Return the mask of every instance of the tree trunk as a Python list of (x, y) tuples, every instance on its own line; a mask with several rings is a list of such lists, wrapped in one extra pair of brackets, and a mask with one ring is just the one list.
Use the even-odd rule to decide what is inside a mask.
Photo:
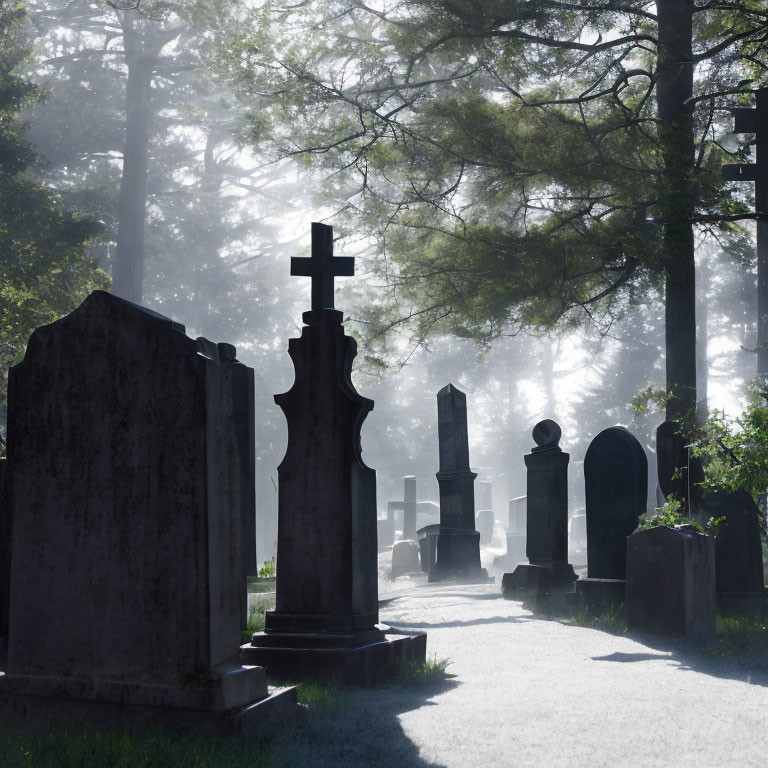
[(708, 261), (702, 261), (699, 268), (698, 281), (702, 289), (697, 308), (697, 314), (698, 324), (696, 346), (697, 368), (697, 394), (696, 415), (698, 423), (703, 423), (708, 417), (708, 316), (708, 304), (706, 288), (711, 280), (712, 272)]
[(674, 393), (667, 403), (667, 420), (676, 420), (696, 406), (696, 342), (694, 239), (692, 219), (694, 212), (694, 200), (689, 179), (695, 164), (695, 144), (691, 104), (686, 102), (693, 93), (692, 31), (693, 0), (657, 0), (658, 30), (657, 99), (659, 123), (658, 134), (664, 169), (661, 187), (661, 212), (664, 220), (663, 243), (666, 265), (666, 391)]
[(129, 21), (124, 26), (124, 42), (128, 72), (126, 91), (126, 119), (122, 174), (118, 215), (119, 219), (116, 250), (113, 271), (113, 293), (132, 302), (141, 303), (142, 293), (149, 142), (149, 133), (151, 118), (151, 84), (157, 57), (147, 53), (133, 24)]

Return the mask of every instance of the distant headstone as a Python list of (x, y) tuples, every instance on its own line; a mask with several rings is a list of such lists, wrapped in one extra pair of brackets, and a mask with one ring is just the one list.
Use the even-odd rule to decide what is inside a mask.
[(716, 588), (718, 593), (758, 593), (764, 590), (764, 576), (759, 517), (761, 513), (749, 494), (743, 491), (738, 493), (717, 492), (703, 497), (701, 503), (707, 516), (715, 518), (725, 517), (715, 540), (715, 558)]
[(476, 528), (480, 534), (480, 542), (481, 546), (490, 546), (493, 538), (494, 522), (494, 514), (492, 509), (482, 509), (477, 513), (476, 520)]
[(574, 543), (585, 545), (587, 541), (587, 519), (586, 514), (577, 514), (572, 517), (570, 521), (569, 540)]
[(348, 682), (366, 683), (394, 672), (399, 663), (425, 657), (426, 634), (411, 636), (387, 634), (378, 624), (376, 473), (364, 464), (361, 453), (360, 432), (365, 416), (373, 409), (373, 402), (359, 394), (351, 384), (351, 368), (356, 352), (356, 341), (344, 333), (342, 313), (334, 309), (333, 276), (353, 274), (353, 258), (334, 258), (332, 227), (312, 223), (312, 258), (292, 258), (291, 274), (312, 276), (312, 310), (303, 314), (304, 326), (300, 338), (289, 341), (289, 353), (296, 369), (292, 389), (274, 398), (287, 419), (288, 443), (285, 456), (278, 469), (279, 485), (276, 608), (266, 614), (264, 632), (254, 634), (250, 646), (243, 646), (242, 662), (260, 664), (279, 674), (325, 676)]
[(509, 500), (508, 505), (508, 534), (525, 535), (527, 528), (527, 496), (523, 495)]
[(627, 537), (637, 528), (639, 517), (646, 511), (648, 478), (647, 457), (640, 442), (624, 427), (611, 427), (599, 433), (591, 442), (584, 459), (585, 499), (586, 506), (588, 574), (590, 578), (625, 580), (626, 569)]
[(625, 608), (628, 628), (655, 633), (708, 637), (714, 635), (716, 618), (715, 595), (715, 556), (712, 538), (689, 528), (673, 528), (661, 526), (635, 533), (628, 538), (627, 559), (626, 599)]
[[(568, 561), (568, 512), (567, 471), (569, 456), (559, 446), (561, 430), (555, 421), (547, 419), (537, 424), (533, 430), (533, 438), (536, 445), (525, 458), (527, 469), (527, 538), (526, 553), (530, 563), (519, 565), (512, 574), (505, 574), (503, 584), (505, 591), (528, 591), (534, 584), (539, 595), (544, 588), (563, 589), (576, 580), (576, 575)], [(529, 572), (538, 569), (542, 573), (534, 578)]]
[(439, 524), (431, 524), (422, 528), (417, 531), (418, 538), (421, 570), (427, 574), (434, 565), (437, 557), (437, 545), (440, 527)]
[(488, 581), (488, 577), (480, 562), (480, 535), (475, 528), (474, 481), (476, 474), (470, 470), (469, 461), (466, 398), (464, 393), (450, 384), (437, 392), (440, 471), (436, 474), (440, 490), (440, 529), (438, 543), (437, 561), (429, 574), (429, 581), (456, 580), (468, 583)]
[(404, 575), (417, 573), (421, 571), (420, 552), (420, 547), (418, 542), (413, 540), (403, 540), (394, 543), (392, 550), (392, 557), (391, 578), (394, 579)]
[(242, 667), (238, 660), (246, 597), (242, 555), (243, 493), (233, 387), (234, 366), (220, 355), (218, 346), (189, 339), (179, 323), (97, 290), (66, 318), (37, 330), (30, 339), (23, 362), (10, 370), (8, 395), (7, 476), (12, 526), (7, 675), (0, 678), (0, 698), (25, 708), (44, 703), (154, 706), (210, 713), (249, 712), (251, 704), (269, 697), (263, 669)]

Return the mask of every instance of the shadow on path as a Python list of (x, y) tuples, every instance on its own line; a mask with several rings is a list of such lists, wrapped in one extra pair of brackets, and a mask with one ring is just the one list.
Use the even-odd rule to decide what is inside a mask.
[(422, 707), (438, 705), (436, 697), (458, 686), (458, 682), (449, 675), (445, 679), (416, 686), (396, 685), (380, 688), (345, 688), (331, 689), (329, 697), (323, 697), (302, 706), (302, 710), (279, 730), (273, 742), (273, 747), (279, 756), (286, 759), (286, 765), (304, 768), (393, 768), (443, 768), (441, 764), (430, 762), (420, 758), (419, 749), (403, 730), (397, 715)]
[[(629, 662), (656, 660), (666, 660), (677, 665), (677, 669), (684, 671), (693, 671), (715, 677), (768, 687), (768, 616), (744, 633), (719, 633), (715, 638), (705, 640), (680, 636), (663, 636), (637, 631), (630, 631), (625, 628), (623, 609), (612, 617), (610, 626), (598, 617), (586, 624), (577, 625), (628, 639), (660, 653), (618, 653), (600, 657), (592, 657), (594, 661)], [(575, 610), (570, 611), (564, 606), (538, 606), (532, 602), (523, 602), (523, 606), (532, 612), (531, 619), (553, 620), (572, 626)]]

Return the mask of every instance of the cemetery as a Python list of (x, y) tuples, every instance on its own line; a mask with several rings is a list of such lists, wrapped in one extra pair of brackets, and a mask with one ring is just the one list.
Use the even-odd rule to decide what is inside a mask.
[(768, 754), (768, 16), (761, 3), (648, 0), (589, 4), (472, 2), (276, 3), (132, 0), (26, 0), (0, 13), (0, 768), (265, 767), (406, 768), (527, 767), (676, 768), (764, 767)]

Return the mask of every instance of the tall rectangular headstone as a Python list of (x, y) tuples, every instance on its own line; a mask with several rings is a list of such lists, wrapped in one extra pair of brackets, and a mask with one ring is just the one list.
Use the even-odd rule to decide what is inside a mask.
[(718, 593), (734, 593), (739, 594), (762, 593), (764, 589), (764, 577), (760, 527), (760, 511), (750, 495), (744, 491), (736, 493), (719, 492), (706, 495), (700, 500), (707, 517), (724, 518), (714, 542), (715, 550), (715, 562), (716, 588)]
[(265, 631), (253, 635), (250, 646), (243, 646), (242, 659), (284, 674), (325, 675), (354, 682), (367, 682), (372, 675), (387, 675), (395, 662), (425, 657), (426, 635), (412, 637), (388, 634), (378, 623), (376, 475), (362, 460), (360, 432), (364, 418), (373, 409), (373, 402), (357, 393), (351, 382), (351, 368), (356, 352), (356, 341), (344, 333), (342, 313), (334, 309), (333, 276), (353, 274), (353, 258), (333, 258), (332, 227), (312, 223), (312, 258), (292, 258), (291, 274), (312, 276), (312, 310), (304, 313), (301, 337), (289, 341), (289, 352), (297, 374), (291, 390), (275, 397), (288, 422), (288, 450), (278, 469), (279, 486), (276, 609), (266, 613)]
[(0, 671), (5, 669), (7, 651), (8, 611), (10, 568), (10, 538), (11, 528), (10, 513), (5, 493), (6, 467), (7, 463), (6, 459), (0, 459)]
[(476, 474), (470, 470), (469, 461), (466, 396), (450, 383), (438, 392), (438, 427), (440, 470), (436, 475), (440, 492), (440, 528), (437, 547), (437, 561), (429, 573), (429, 581), (456, 580), (468, 583), (488, 581), (487, 573), (480, 563), (480, 535), (475, 528), (474, 481)]
[(242, 554), (242, 495), (233, 402), (232, 365), (185, 335), (183, 325), (98, 290), (66, 318), (37, 330), (30, 339), (23, 362), (10, 370), (8, 403), (8, 494), (12, 525), (7, 676), (0, 678), (0, 696), (66, 698), (92, 703), (166, 706), (206, 712), (241, 710), (269, 696), (262, 668), (246, 669), (239, 664), (240, 633), (246, 606)]
[(558, 424), (548, 419), (540, 422), (533, 428), (533, 436), (536, 446), (525, 458), (527, 469), (527, 533), (526, 554), (530, 563), (519, 565), (513, 573), (504, 575), (503, 589), (514, 592), (519, 590), (539, 593), (553, 589), (564, 589), (577, 578), (568, 560), (568, 512), (567, 471), (569, 456), (559, 446), (561, 430)]

